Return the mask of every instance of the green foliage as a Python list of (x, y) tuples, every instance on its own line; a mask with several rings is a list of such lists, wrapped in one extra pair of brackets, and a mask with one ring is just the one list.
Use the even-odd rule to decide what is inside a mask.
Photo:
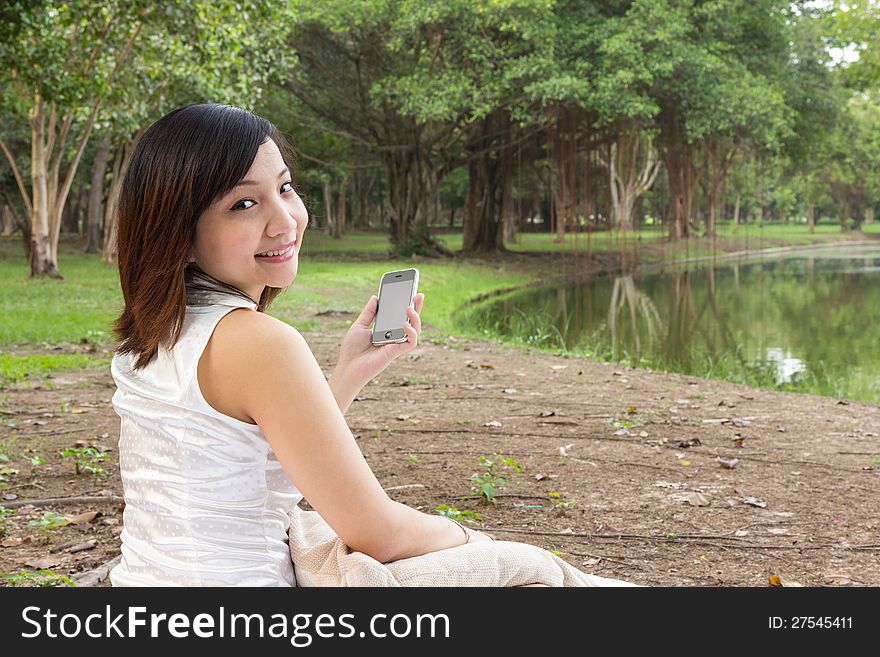
[(441, 504), (435, 507), (435, 512), (444, 517), (464, 523), (472, 524), (481, 521), (480, 515), (474, 512), (467, 510), (462, 510), (443, 504)]
[(62, 585), (69, 587), (74, 587), (77, 585), (67, 576), (58, 574), (51, 570), (45, 569), (34, 571), (21, 570), (16, 572), (2, 573), (0, 577), (12, 586), (24, 585), (42, 587), (52, 587)]
[(59, 452), (62, 457), (73, 460), (75, 466), (76, 474), (79, 475), (85, 472), (100, 476), (106, 476), (110, 474), (101, 467), (98, 462), (107, 460), (110, 458), (109, 454), (101, 451), (94, 447), (80, 447), (78, 448), (67, 448)]
[(66, 525), (70, 523), (70, 520), (61, 515), (50, 512), (44, 512), (41, 518), (28, 521), (28, 525), (35, 527), (40, 530), (46, 532), (50, 532)]
[(494, 452), (489, 458), (483, 455), (479, 456), (479, 462), (482, 472), (473, 474), (470, 479), (474, 484), (471, 489), (472, 493), (483, 498), (490, 503), (494, 502), (497, 487), (508, 483), (508, 477), (512, 477), (521, 472), (522, 466), (512, 458), (504, 457)]
[(562, 498), (561, 494), (555, 491), (551, 491), (549, 495), (551, 501), (558, 512), (562, 513), (569, 508), (575, 504), (571, 501), (567, 501)]
[(12, 509), (8, 509), (4, 506), (0, 506), (0, 537), (5, 536), (6, 530), (5, 519), (15, 513)]
[(44, 458), (40, 455), (35, 453), (33, 454), (28, 454), (24, 455), (25, 460), (27, 460), (31, 467), (31, 474), (34, 474), (38, 466), (45, 464), (46, 462)]
[[(15, 356), (8, 353), (0, 352), (0, 390), (9, 384), (37, 377), (45, 378), (47, 374), (67, 370), (82, 369), (89, 366), (95, 366), (97, 359), (86, 354), (68, 354)], [(100, 360), (101, 365), (106, 361)]]

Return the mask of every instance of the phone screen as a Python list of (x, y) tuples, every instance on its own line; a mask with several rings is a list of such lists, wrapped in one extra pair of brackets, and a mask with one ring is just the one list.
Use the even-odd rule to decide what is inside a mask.
[(378, 312), (375, 322), (374, 332), (382, 332), (402, 328), (406, 322), (407, 318), (405, 310), (411, 300), (413, 280), (408, 280), (384, 284), (381, 289)]

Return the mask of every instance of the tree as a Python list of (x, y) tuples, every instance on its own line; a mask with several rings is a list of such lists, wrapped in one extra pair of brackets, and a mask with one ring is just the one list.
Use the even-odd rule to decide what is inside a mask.
[(786, 29), (787, 3), (776, 0), (717, 0), (713, 2), (637, 0), (629, 4), (624, 14), (608, 20), (609, 41), (603, 47), (606, 78), (625, 84), (624, 105), (632, 116), (653, 117), (657, 125), (659, 153), (666, 169), (671, 199), (670, 237), (675, 239), (688, 236), (694, 216), (694, 197), (702, 176), (713, 175), (708, 196), (713, 197), (734, 151), (747, 139), (768, 148), (775, 148), (790, 119), (779, 84), (780, 73), (789, 53)]
[[(76, 171), (93, 129), (100, 124), (108, 138), (129, 135), (128, 149), (116, 154), (114, 183), (122, 179), (130, 145), (149, 116), (165, 108), (164, 102), (237, 99), (251, 105), (259, 98), (260, 87), (285, 58), (276, 56), (279, 29), (286, 30), (282, 11), (264, 0), (255, 0), (244, 5), (228, 0), (167, 3), (160, 8), (144, 0), (91, 3), (84, 0), (62, 3), (15, 1), (4, 6), (4, 25), (0, 56), (4, 115), (29, 124), (31, 135), (30, 190), (6, 141), (0, 137), (0, 146), (12, 168), (31, 226), (29, 257), (30, 275), (62, 278), (57, 266), (57, 247), (62, 212)], [(105, 233), (105, 248), (112, 237), (112, 230)]]

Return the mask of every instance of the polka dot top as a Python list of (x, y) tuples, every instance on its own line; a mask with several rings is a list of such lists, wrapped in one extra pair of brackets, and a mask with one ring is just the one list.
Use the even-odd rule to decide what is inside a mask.
[(123, 514), (122, 561), (110, 571), (111, 586), (295, 586), (295, 578), (288, 548), (289, 511), (303, 498), (285, 473), (259, 427), (221, 413), (209, 405), (200, 391), (196, 373), (198, 361), (218, 321), (236, 307), (257, 308), (254, 302), (229, 293), (215, 292), (208, 305), (188, 306), (179, 342), (169, 351), (160, 345), (157, 357), (138, 373), (133, 370), (133, 356), (115, 354), (110, 369), (118, 388), (111, 402), (121, 419), (119, 457), (126, 506)]

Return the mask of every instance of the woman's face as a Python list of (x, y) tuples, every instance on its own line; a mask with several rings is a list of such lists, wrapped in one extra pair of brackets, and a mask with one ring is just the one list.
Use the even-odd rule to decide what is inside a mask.
[[(268, 139), (260, 147), (252, 165), (241, 183), (213, 203), (197, 221), (195, 242), (189, 256), (206, 273), (247, 293), (257, 303), (265, 286), (285, 288), (295, 279), (298, 267), (298, 255), (308, 220), (306, 208), (291, 182), (291, 176), (274, 141)], [(292, 241), (289, 251), (280, 257), (264, 257), (257, 254), (285, 250)]]

